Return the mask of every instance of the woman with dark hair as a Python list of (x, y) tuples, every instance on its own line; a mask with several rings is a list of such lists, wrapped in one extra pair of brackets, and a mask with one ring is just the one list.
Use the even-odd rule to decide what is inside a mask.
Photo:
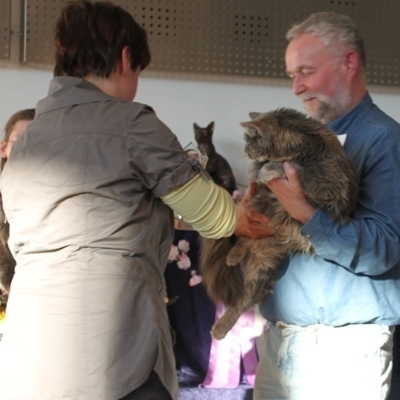
[[(7, 243), (9, 236), (9, 225), (4, 215), (1, 194), (0, 196), (0, 340), (2, 336), (2, 330), (5, 314), (5, 305), (6, 305), (11, 282), (14, 275), (15, 261), (10, 251)], [(2, 170), (11, 152), (11, 150), (15, 142), (23, 132), (28, 124), (34, 119), (35, 111), (34, 109), (25, 109), (17, 112), (12, 115), (7, 122), (4, 129), (4, 137), (1, 143), (1, 170)]]
[[(12, 278), (14, 274), (15, 261), (11, 254), (7, 243), (9, 235), (9, 225), (4, 215), (1, 195), (0, 197), (0, 264), (0, 293), (2, 297), (1, 306), (5, 303), (9, 291)], [(2, 170), (11, 152), (11, 150), (15, 142), (23, 132), (29, 123), (31, 123), (35, 115), (35, 109), (25, 109), (17, 112), (12, 115), (7, 122), (4, 129), (4, 137), (1, 143), (1, 170)]]
[(185, 153), (175, 135), (157, 118), (151, 107), (134, 102), (139, 74), (151, 62), (146, 33), (125, 10), (108, 2), (91, 2), (82, 0), (66, 4), (57, 22), (55, 39), (56, 53), (55, 78), (51, 81), (48, 96), (37, 104), (35, 119), (17, 143), (0, 179), (5, 212), (11, 228), (9, 244), (17, 263), (7, 308), (7, 323), (0, 349), (0, 391), (2, 399), (34, 400), (76, 399), (89, 400), (176, 399), (179, 394), (165, 301), (166, 292), (163, 274), (173, 238), (173, 209), (205, 237), (221, 237), (233, 234), (237, 218), (235, 206), (229, 194), (213, 183), (197, 160)]
[(25, 129), (28, 124), (34, 119), (35, 113), (35, 109), (25, 109), (18, 111), (11, 116), (7, 122), (4, 129), (4, 137), (1, 143), (1, 170), (3, 169), (4, 165), (8, 158), (11, 152), (13, 145)]

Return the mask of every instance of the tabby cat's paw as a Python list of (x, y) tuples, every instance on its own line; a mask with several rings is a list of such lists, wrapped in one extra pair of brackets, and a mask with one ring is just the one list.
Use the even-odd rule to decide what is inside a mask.
[(234, 251), (237, 249), (233, 248), (232, 248), (226, 257), (226, 264), (229, 266), (238, 266), (242, 260), (243, 259), (243, 255), (238, 251)]
[(275, 178), (286, 178), (286, 176), (283, 167), (283, 163), (281, 162), (269, 162), (264, 164), (262, 168), (260, 169), (258, 177), (259, 181), (266, 183)]

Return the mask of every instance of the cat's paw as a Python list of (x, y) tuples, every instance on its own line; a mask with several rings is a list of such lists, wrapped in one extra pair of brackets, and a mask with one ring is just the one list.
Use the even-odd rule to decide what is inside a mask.
[(238, 266), (243, 259), (243, 256), (241, 252), (239, 251), (234, 247), (229, 252), (226, 257), (226, 265), (230, 267), (233, 266)]
[(260, 170), (258, 176), (258, 180), (264, 183), (266, 183), (275, 178), (285, 178), (286, 176), (283, 167), (283, 163), (281, 162), (269, 162), (264, 164), (262, 168)]
[(248, 177), (250, 181), (256, 181), (258, 178), (259, 172), (262, 167), (264, 164), (264, 162), (254, 161), (251, 163), (250, 164), (248, 170)]

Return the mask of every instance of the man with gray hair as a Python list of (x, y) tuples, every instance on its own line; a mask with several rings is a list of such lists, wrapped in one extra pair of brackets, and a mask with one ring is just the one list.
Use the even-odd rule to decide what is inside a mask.
[(315, 250), (314, 255), (292, 254), (283, 262), (271, 295), (267, 296), (260, 306), (261, 313), (272, 325), (266, 336), (266, 347), (257, 371), (255, 399), (334, 400), (371, 400), (388, 399), (392, 367), (392, 347), (394, 326), (400, 324), (400, 173), (400, 125), (379, 109), (373, 102), (367, 90), (365, 78), (366, 59), (363, 41), (353, 20), (348, 17), (329, 12), (313, 14), (303, 22), (292, 27), (287, 34), (288, 44), (285, 55), (287, 73), (292, 80), (293, 91), (302, 100), (307, 114), (325, 123), (343, 139), (345, 149), (357, 169), (360, 179), (360, 195), (357, 207), (350, 222), (342, 225), (330, 220), (327, 212), (315, 208), (307, 201), (294, 169), (289, 163), (285, 163), (286, 179), (274, 179), (267, 184), (291, 216), (303, 223), (302, 233), (310, 238)]

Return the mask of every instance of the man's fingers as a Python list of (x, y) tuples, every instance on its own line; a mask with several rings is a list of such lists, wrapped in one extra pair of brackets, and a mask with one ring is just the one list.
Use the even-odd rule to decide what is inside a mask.
[(255, 194), (257, 190), (257, 183), (253, 181), (254, 182), (250, 182), (249, 187), (248, 185), (247, 193), (249, 197), (253, 197)]
[(300, 184), (298, 177), (297, 171), (294, 167), (293, 163), (286, 161), (283, 165), (286, 177), (290, 184), (296, 185), (299, 186)]
[(269, 222), (269, 218), (264, 214), (251, 210), (246, 212), (248, 213), (247, 214), (250, 219), (254, 221), (260, 222), (260, 223), (264, 222), (268, 223)]
[(252, 197), (254, 197), (255, 194), (257, 190), (257, 183), (255, 182), (250, 182), (250, 183), (245, 193), (245, 195), (242, 200), (242, 202), (248, 203)]

